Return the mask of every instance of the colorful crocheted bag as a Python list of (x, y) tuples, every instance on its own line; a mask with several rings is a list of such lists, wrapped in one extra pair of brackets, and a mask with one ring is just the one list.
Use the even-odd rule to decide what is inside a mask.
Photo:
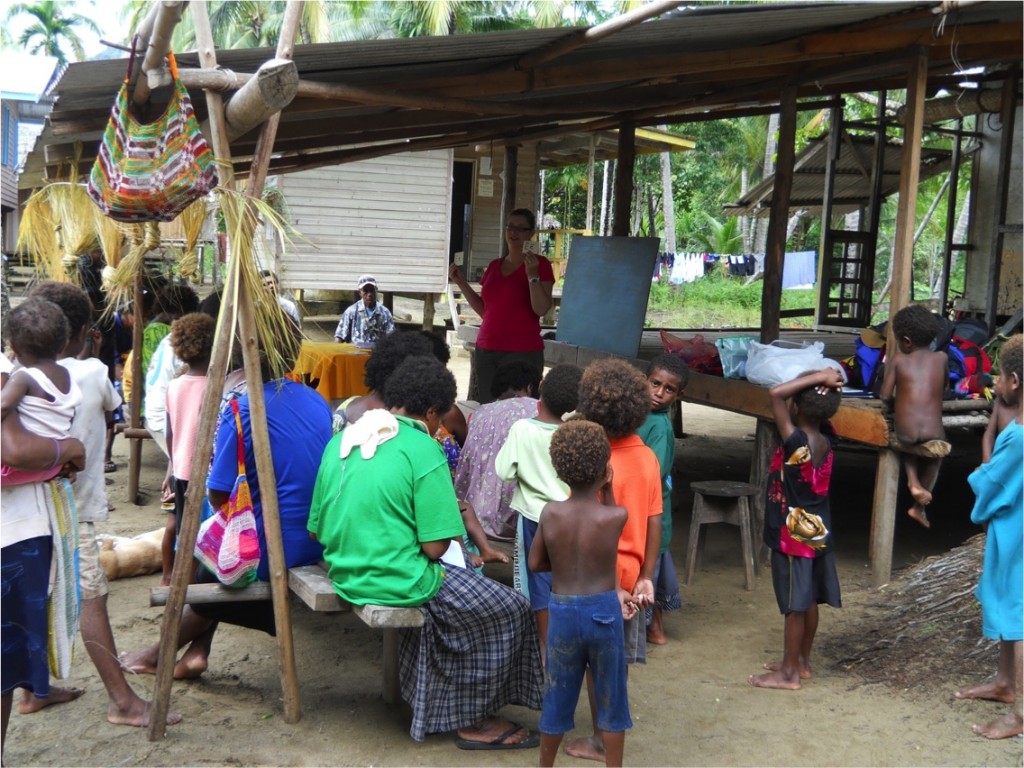
[(214, 154), (199, 128), (188, 93), (179, 77), (173, 53), (167, 54), (174, 87), (171, 100), (161, 117), (152, 123), (141, 124), (132, 116), (129, 106), (128, 87), (134, 53), (134, 44), (128, 72), (117, 97), (88, 182), (88, 194), (108, 217), (124, 222), (171, 221), (191, 203), (217, 186), (218, 178)]

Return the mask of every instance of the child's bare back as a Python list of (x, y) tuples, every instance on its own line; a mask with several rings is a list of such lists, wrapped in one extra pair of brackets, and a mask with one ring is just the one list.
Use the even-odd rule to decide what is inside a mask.
[(571, 498), (565, 501), (547, 503), (542, 514), (540, 528), (552, 577), (552, 592), (565, 595), (596, 594), (616, 589), (616, 562), (619, 539), (627, 518), (626, 508), (619, 506), (607, 506), (595, 500)]
[(942, 403), (947, 381), (947, 357), (945, 353), (923, 348), (897, 356), (893, 362), (894, 390), (890, 393), (883, 388), (883, 397), (889, 395), (893, 402), (895, 429), (900, 440), (911, 445), (945, 437), (942, 422)]

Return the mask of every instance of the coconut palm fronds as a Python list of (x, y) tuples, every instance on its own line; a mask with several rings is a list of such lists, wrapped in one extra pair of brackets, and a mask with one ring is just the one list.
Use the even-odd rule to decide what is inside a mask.
[(37, 271), (46, 279), (56, 279), (64, 273), (61, 261), (63, 254), (57, 232), (59, 224), (49, 198), (48, 187), (43, 187), (32, 194), (27, 201), (21, 219), (16, 247), (21, 252), (30, 254), (34, 259)]
[(106, 263), (109, 267), (116, 268), (121, 262), (122, 252), (126, 237), (126, 226), (106, 216), (99, 207), (93, 205), (93, 221), (96, 238), (103, 253)]
[(256, 238), (263, 224), (270, 225), (285, 242), (289, 242), (290, 228), (272, 208), (264, 202), (220, 187), (217, 191), (228, 234), (229, 246), (229, 273), (227, 283), (235, 292), (234, 306), (238, 306), (237, 297), (238, 286), (242, 284), (251, 301), (255, 323), (258, 346), (271, 379), (280, 378), (291, 369), (298, 350), (299, 338), (290, 319), (281, 310), (274, 296), (265, 290), (255, 257), (257, 246)]
[(198, 253), (197, 246), (207, 214), (206, 197), (197, 200), (185, 209), (180, 215), (180, 220), (183, 227), (185, 242), (183, 252), (178, 262), (180, 274), (194, 283), (199, 283), (201, 279), (201, 268)]
[(97, 246), (97, 236), (93, 215), (96, 208), (86, 191), (84, 185), (63, 181), (45, 185), (32, 194), (27, 202), (19, 230), (18, 248), (31, 254), (43, 276), (53, 280), (73, 281), (77, 279), (77, 259)]
[(134, 299), (134, 289), (136, 276), (145, 271), (145, 255), (160, 246), (161, 241), (159, 229), (156, 221), (143, 224), (122, 225), (127, 241), (128, 248), (111, 278), (108, 293), (108, 308), (120, 306)]

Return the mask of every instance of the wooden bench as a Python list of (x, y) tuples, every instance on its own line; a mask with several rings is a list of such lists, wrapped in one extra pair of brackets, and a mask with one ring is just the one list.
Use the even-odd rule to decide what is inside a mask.
[[(382, 697), (389, 705), (401, 701), (398, 652), (398, 629), (423, 626), (424, 621), (421, 609), (412, 607), (394, 607), (371, 604), (353, 605), (341, 599), (335, 591), (323, 563), (315, 565), (301, 566), (289, 569), (288, 581), (290, 590), (315, 612), (352, 612), (368, 626), (383, 631), (382, 684)], [(271, 586), (269, 582), (255, 582), (243, 588), (232, 588), (217, 584), (190, 584), (187, 589), (185, 603), (192, 604), (271, 600)], [(168, 586), (151, 588), (150, 606), (166, 606), (169, 590)]]

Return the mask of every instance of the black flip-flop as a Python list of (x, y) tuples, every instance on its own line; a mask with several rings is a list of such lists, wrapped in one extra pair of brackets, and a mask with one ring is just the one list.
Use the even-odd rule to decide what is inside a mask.
[[(531, 732), (523, 726), (514, 723), (506, 731), (493, 739), (484, 741), (469, 740), (456, 736), (455, 742), (457, 747), (464, 750), (513, 750), (533, 748), (539, 746), (539, 733)], [(508, 743), (504, 741), (520, 730), (527, 730), (529, 735), (521, 741), (513, 743)]]
[(106, 461), (104, 467), (104, 473), (111, 473), (117, 471), (117, 466), (115, 462), (111, 461)]

